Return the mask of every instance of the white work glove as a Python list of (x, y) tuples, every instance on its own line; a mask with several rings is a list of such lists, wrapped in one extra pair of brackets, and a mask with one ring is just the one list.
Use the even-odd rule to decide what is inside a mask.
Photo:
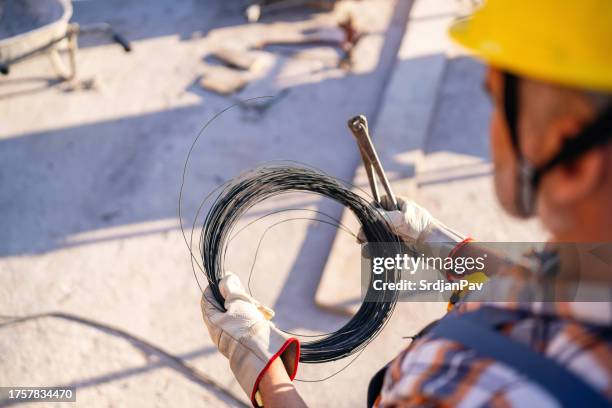
[[(447, 257), (451, 252), (458, 242), (463, 241), (466, 237), (452, 230), (435, 218), (425, 209), (414, 202), (401, 197), (396, 197), (399, 209), (394, 208), (390, 199), (386, 196), (381, 199), (382, 210), (380, 210), (389, 224), (394, 228), (394, 232), (412, 249), (427, 256), (434, 256)], [(364, 243), (367, 241), (361, 228), (357, 238), (359, 243)]]
[(228, 272), (225, 277), (219, 282), (219, 289), (225, 300), (226, 312), (223, 312), (208, 286), (204, 292), (201, 302), (203, 317), (211, 338), (222, 354), (228, 358), (231, 369), (240, 385), (249, 397), (254, 406), (258, 407), (262, 405), (258, 390), (259, 383), (263, 375), (273, 360), (280, 356), (291, 380), (295, 378), (299, 357), (300, 342), (295, 338), (290, 338), (277, 329), (270, 320), (273, 316), (273, 311), (267, 308), (251, 297), (245, 290), (237, 276)]

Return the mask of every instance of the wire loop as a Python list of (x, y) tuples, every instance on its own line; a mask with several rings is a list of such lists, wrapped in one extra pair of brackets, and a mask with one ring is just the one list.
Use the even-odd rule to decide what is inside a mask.
[[(203, 225), (199, 245), (204, 271), (214, 296), (221, 306), (225, 302), (217, 286), (224, 273), (224, 258), (231, 236), (232, 230), (243, 215), (253, 206), (271, 197), (290, 192), (310, 192), (335, 200), (352, 211), (361, 225), (368, 242), (391, 243), (401, 243), (382, 212), (359, 195), (333, 177), (307, 167), (298, 167), (285, 164), (258, 167), (232, 180), (222, 187), (206, 216)], [(362, 350), (383, 328), (394, 310), (398, 295), (389, 296), (389, 293), (376, 293), (369, 284), (366, 295), (367, 301), (363, 302), (356, 314), (340, 329), (319, 339), (302, 343), (300, 361), (307, 363), (320, 363), (333, 361), (349, 356)], [(399, 279), (398, 275), (392, 274), (385, 279), (395, 281)]]

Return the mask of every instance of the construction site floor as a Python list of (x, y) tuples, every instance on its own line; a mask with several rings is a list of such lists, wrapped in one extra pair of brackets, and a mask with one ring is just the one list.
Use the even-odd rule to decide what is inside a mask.
[[(345, 120), (360, 112), (372, 119), (377, 132), (404, 136), (413, 146), (397, 148), (398, 165), (408, 160), (406, 171), (394, 174), (393, 182), (409, 179), (412, 197), (451, 226), (485, 240), (536, 240), (544, 236), (537, 225), (520, 223), (505, 217), (493, 198), (487, 140), (488, 103), (480, 87), (484, 67), (448, 45), (421, 34), (412, 42), (403, 41), (418, 24), (443, 36), (442, 26), (458, 12), (445, 1), (342, 1), (333, 12), (308, 13), (285, 20), (280, 16), (246, 24), (239, 1), (75, 2), (74, 22), (109, 22), (132, 42), (134, 52), (127, 54), (101, 37), (81, 38), (78, 54), (78, 81), (71, 85), (54, 81), (48, 58), (42, 55), (12, 67), (11, 75), (0, 79), (0, 313), (3, 317), (58, 312), (104, 323), (98, 326), (51, 315), (0, 327), (0, 386), (76, 386), (78, 407), (149, 406), (237, 406), (236, 400), (206, 383), (204, 375), (247, 402), (222, 355), (217, 352), (204, 327), (199, 306), (200, 293), (178, 217), (178, 199), (186, 157), (201, 127), (216, 114), (241, 99), (286, 93), (265, 109), (236, 106), (219, 117), (204, 131), (192, 153), (185, 180), (182, 213), (188, 241), (199, 202), (217, 185), (256, 165), (275, 160), (296, 160), (345, 180), (353, 180), (360, 157)], [(298, 220), (278, 225), (266, 235), (253, 272), (253, 295), (277, 311), (275, 321), (280, 328), (301, 333), (323, 333), (335, 330), (350, 317), (317, 307), (315, 296), (338, 230), (314, 221)], [(444, 304), (401, 302), (386, 329), (355, 359), (299, 367), (297, 388), (312, 407), (363, 406), (370, 377), (409, 343), (407, 337), (444, 312)], [(279, 48), (265, 51), (271, 63), (262, 76), (231, 97), (202, 90), (199, 84), (213, 50), (222, 42), (254, 46), (268, 33), (299, 32), (339, 21), (349, 12), (366, 33), (353, 53), (354, 64), (349, 72), (338, 67), (339, 51), (323, 45), (304, 48), (295, 54)], [(233, 241), (226, 260), (227, 266), (246, 281), (260, 236), (272, 220), (244, 231)], [(285, 208), (316, 210), (340, 219), (343, 209), (329, 200), (306, 194), (276, 198), (254, 209), (247, 222), (270, 211)], [(406, 119), (411, 117), (421, 118), (418, 141)], [(202, 285), (204, 275), (196, 269)]]

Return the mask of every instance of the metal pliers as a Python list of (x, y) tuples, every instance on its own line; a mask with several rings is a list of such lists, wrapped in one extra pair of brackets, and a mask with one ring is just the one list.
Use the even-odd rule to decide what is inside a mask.
[(348, 126), (356, 140), (360, 151), (374, 200), (378, 203), (382, 205), (380, 193), (378, 188), (377, 175), (389, 199), (392, 203), (394, 208), (398, 208), (398, 203), (395, 195), (392, 190), (381, 163), (373, 144), (370, 136), (366, 117), (363, 115), (357, 115), (348, 120)]

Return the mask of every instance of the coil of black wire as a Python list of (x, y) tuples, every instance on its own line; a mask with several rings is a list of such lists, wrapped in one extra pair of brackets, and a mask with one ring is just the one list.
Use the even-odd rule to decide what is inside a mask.
[[(213, 293), (220, 306), (225, 303), (217, 285), (224, 272), (224, 258), (231, 230), (248, 210), (256, 204), (271, 197), (290, 192), (309, 192), (333, 199), (353, 212), (363, 229), (366, 238), (369, 243), (389, 243), (398, 242), (398, 238), (382, 213), (365, 198), (353, 192), (349, 187), (342, 184), (335, 178), (310, 168), (283, 164), (259, 167), (238, 178), (232, 180), (223, 187), (210, 208), (204, 220), (199, 244), (204, 270)], [(375, 293), (370, 284), (366, 296), (369, 300), (363, 302), (355, 315), (342, 327), (336, 331), (316, 340), (302, 342), (300, 361), (308, 363), (321, 363), (337, 360), (351, 355), (363, 349), (382, 329), (391, 315), (397, 300), (397, 296), (389, 293)], [(399, 277), (391, 273), (385, 278), (390, 281), (395, 281)]]

